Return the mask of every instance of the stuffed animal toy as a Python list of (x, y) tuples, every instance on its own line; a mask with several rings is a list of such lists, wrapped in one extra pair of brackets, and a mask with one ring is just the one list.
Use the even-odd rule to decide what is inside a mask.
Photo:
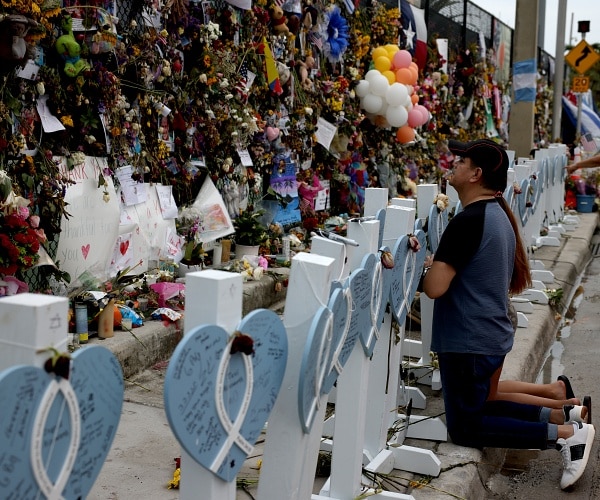
[(81, 58), (81, 47), (74, 37), (72, 29), (72, 20), (71, 16), (67, 15), (62, 19), (61, 27), (64, 33), (56, 40), (55, 47), (58, 53), (65, 62), (64, 71), (67, 76), (71, 77), (75, 77), (84, 71), (90, 69), (90, 65), (85, 60)]
[(5, 17), (0, 24), (0, 32), (2, 32), (2, 40), (0, 52), (0, 58), (7, 60), (17, 61), (21, 61), (26, 58), (28, 46), (25, 38), (31, 27), (37, 26), (36, 22), (22, 15), (17, 14), (13, 14)]
[(269, 10), (270, 20), (272, 28), (275, 34), (279, 34), (290, 35), (289, 29), (287, 25), (287, 18), (284, 13), (283, 9), (277, 5), (273, 5)]

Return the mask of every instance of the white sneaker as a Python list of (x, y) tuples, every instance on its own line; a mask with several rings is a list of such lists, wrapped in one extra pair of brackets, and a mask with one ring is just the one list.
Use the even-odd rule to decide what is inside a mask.
[[(584, 396), (581, 406), (575, 405), (567, 405), (563, 406), (564, 422), (565, 424), (578, 422), (592, 424), (591, 415), (591, 396)], [(586, 409), (586, 414), (585, 418), (582, 417), (582, 413), (584, 408)]]
[(560, 484), (561, 489), (565, 489), (573, 485), (583, 474), (588, 461), (595, 434), (595, 429), (593, 425), (579, 422), (575, 423), (579, 428), (572, 437), (566, 439), (560, 438), (557, 440), (556, 447), (562, 454), (564, 469)]
[(582, 418), (582, 413), (584, 406), (570, 405), (563, 406), (564, 420), (564, 424), (583, 423), (588, 423), (586, 418)]

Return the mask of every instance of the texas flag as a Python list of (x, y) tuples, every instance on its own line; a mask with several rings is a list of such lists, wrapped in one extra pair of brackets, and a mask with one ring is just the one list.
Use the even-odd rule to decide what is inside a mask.
[(427, 59), (427, 26), (425, 20), (424, 10), (415, 7), (406, 0), (399, 0), (399, 5), (401, 13), (401, 22), (402, 26), (401, 39), (404, 43), (404, 48), (412, 54), (415, 61), (421, 70), (424, 69)]

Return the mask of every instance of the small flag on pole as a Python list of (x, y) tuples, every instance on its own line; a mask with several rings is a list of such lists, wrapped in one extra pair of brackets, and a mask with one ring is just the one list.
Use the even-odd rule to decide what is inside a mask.
[(279, 78), (279, 74), (277, 68), (272, 52), (268, 44), (266, 37), (263, 37), (263, 42), (265, 58), (267, 77), (268, 84), (271, 91), (280, 96), (283, 92)]

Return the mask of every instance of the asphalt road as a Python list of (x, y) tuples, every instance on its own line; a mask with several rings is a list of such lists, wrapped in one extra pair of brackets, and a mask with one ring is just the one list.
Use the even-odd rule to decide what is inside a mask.
[[(596, 256), (588, 266), (573, 300), (570, 313), (565, 314), (564, 324), (554, 345), (538, 381), (543, 382), (554, 381), (562, 372), (569, 377), (577, 397), (592, 396), (592, 410), (593, 422), (597, 430), (590, 458), (584, 475), (576, 484), (567, 491), (561, 491), (559, 484), (562, 473), (562, 464), (559, 452), (554, 450), (536, 451), (519, 450), (509, 452), (503, 470), (492, 477), (488, 483), (490, 493), (487, 500), (496, 499), (558, 500), (563, 499), (596, 499), (600, 498), (600, 397), (600, 303), (600, 256)], [(573, 319), (567, 318), (574, 314)]]

